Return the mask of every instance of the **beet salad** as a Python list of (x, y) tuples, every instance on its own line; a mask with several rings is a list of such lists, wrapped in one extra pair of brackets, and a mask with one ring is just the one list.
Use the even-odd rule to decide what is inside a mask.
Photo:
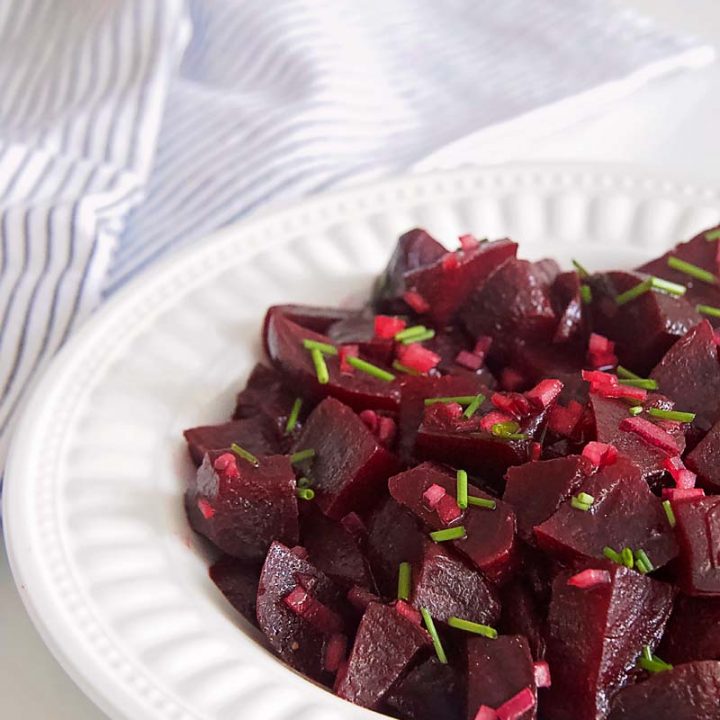
[(355, 309), (281, 304), (268, 309), (261, 334), (268, 363), (256, 365), (237, 400), (233, 417), (221, 425), (190, 428), (185, 435), (197, 472), (184, 497), (191, 527), (210, 541), (217, 555), (209, 574), (236, 610), (261, 630), (273, 652), (292, 668), (350, 702), (405, 720), (720, 720), (720, 330), (719, 229), (714, 227), (637, 269), (597, 273), (575, 261), (571, 271), (551, 260), (518, 260), (515, 242), (462, 236), (457, 250), (448, 250), (422, 229), (402, 235), (366, 306)]

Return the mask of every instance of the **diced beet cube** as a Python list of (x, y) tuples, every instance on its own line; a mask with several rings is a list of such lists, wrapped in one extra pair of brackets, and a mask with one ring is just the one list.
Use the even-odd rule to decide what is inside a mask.
[(565, 343), (579, 338), (583, 329), (583, 307), (580, 288), (581, 284), (578, 274), (574, 271), (559, 274), (554, 280), (551, 287), (551, 302), (559, 319), (553, 338), (553, 343)]
[(312, 595), (321, 604), (341, 616), (343, 596), (338, 587), (328, 578), (307, 561), (302, 559), (282, 544), (274, 542), (268, 552), (259, 581), (257, 600), (257, 621), (274, 651), (288, 664), (317, 681), (328, 681), (329, 677), (323, 670), (324, 648), (328, 637), (287, 606), (285, 598), (298, 587), (298, 579), (312, 580)]
[(536, 690), (532, 657), (526, 639), (521, 636), (500, 636), (494, 640), (481, 637), (473, 637), (467, 640), (467, 660), (468, 672), (467, 695), (467, 719), (473, 720), (479, 708), (484, 705), (497, 709), (528, 687), (535, 701), (530, 709), (519, 716), (519, 720), (532, 720), (537, 716), (536, 699)]
[(499, 629), (504, 633), (514, 635), (521, 635), (525, 637), (528, 643), (532, 657), (536, 660), (544, 658), (546, 645), (545, 638), (545, 619), (541, 610), (539, 601), (532, 592), (522, 580), (515, 580), (503, 588), (501, 597), (502, 613)]
[(439, 545), (425, 540), (422, 559), (413, 569), (413, 582), (412, 603), (416, 608), (426, 607), (435, 621), (445, 621), (452, 616), (488, 625), (494, 625), (500, 616), (500, 605), (494, 590), (483, 575), (451, 555)]
[(229, 556), (223, 556), (210, 567), (209, 573), (212, 580), (235, 609), (254, 625), (257, 623), (256, 614), (256, 601), (261, 565), (256, 562), (241, 561)]
[(298, 541), (298, 516), (295, 474), (286, 456), (261, 456), (257, 468), (246, 460), (226, 454), (219, 457), (207, 454), (186, 492), (186, 507), (191, 526), (226, 553), (242, 560), (262, 560), (274, 539), (293, 545)]
[[(591, 283), (593, 297), (592, 310), (594, 331), (603, 335), (616, 343), (615, 351), (621, 364), (644, 376), (653, 368), (674, 342), (700, 321), (700, 316), (685, 299), (658, 292), (649, 291), (622, 305), (617, 304), (615, 297), (641, 283), (646, 278), (638, 273), (620, 272), (592, 276)], [(661, 384), (660, 391), (672, 397), (671, 393)]]
[(720, 367), (712, 326), (706, 321), (702, 321), (671, 347), (649, 376), (658, 382), (660, 391), (676, 402), (680, 410), (696, 413), (695, 425), (702, 430), (709, 430), (712, 425), (720, 419)]
[(338, 520), (351, 511), (361, 511), (375, 503), (389, 476), (396, 472), (399, 465), (394, 456), (382, 447), (360, 418), (348, 407), (333, 398), (326, 398), (310, 414), (297, 441), (297, 450), (312, 448), (316, 453), (308, 474), (313, 481), (317, 504), (326, 515)]
[(552, 674), (552, 685), (543, 697), (543, 711), (554, 720), (595, 720), (606, 717), (613, 696), (625, 683), (644, 645), (656, 646), (671, 611), (674, 591), (671, 587), (619, 565), (612, 565), (607, 568), (611, 575), (612, 583), (599, 585), (592, 589), (581, 589), (567, 584), (572, 572), (560, 573), (554, 581), (548, 621), (548, 661)]
[(699, 660), (720, 660), (720, 597), (689, 597), (682, 594), (676, 601), (657, 654), (665, 661), (675, 664)]
[(276, 429), (271, 421), (262, 415), (251, 418), (237, 420), (214, 426), (202, 426), (188, 429), (183, 432), (192, 458), (196, 465), (201, 465), (205, 454), (215, 451), (229, 450), (232, 444), (236, 443), (256, 456), (280, 454), (283, 449)]
[[(442, 327), (450, 323), (458, 311), (465, 306), (470, 295), (500, 266), (510, 258), (514, 258), (517, 251), (517, 244), (506, 239), (480, 244), (475, 250), (456, 256), (459, 262), (452, 264), (443, 261), (445, 256), (431, 265), (407, 273), (405, 279), (406, 287), (419, 293), (429, 304), (429, 314), (432, 320), (437, 326)], [(474, 335), (484, 334), (479, 332)]]
[(421, 651), (430, 645), (429, 635), (421, 628), (405, 618), (389, 606), (371, 603), (363, 615), (345, 671), (338, 679), (335, 689), (337, 695), (356, 704), (372, 709), (377, 709), (383, 699), (395, 683), (405, 672)]
[(672, 503), (677, 523), (676, 529), (680, 551), (679, 567), (680, 571), (680, 583), (684, 591), (690, 595), (710, 595), (720, 596), (720, 497), (712, 496)]
[(433, 264), (445, 255), (446, 249), (423, 229), (413, 229), (401, 236), (391, 257), (386, 268), (379, 278), (375, 286), (373, 296), (373, 304), (380, 309), (393, 312), (398, 310), (402, 311), (405, 305), (401, 300), (402, 296), (406, 289), (406, 273)]
[[(515, 516), (509, 504), (497, 500), (495, 510), (470, 506), (451, 526), (465, 526), (466, 538), (447, 543), (467, 558), (492, 581), (502, 581), (510, 569), (515, 553)], [(423, 464), (392, 477), (388, 482), (390, 493), (395, 500), (411, 510), (422, 522), (429, 531), (439, 530), (446, 527), (435, 512), (426, 508), (423, 499), (423, 494), (431, 485), (436, 484), (445, 488), (448, 494), (454, 496), (456, 489), (456, 479), (431, 462)], [(491, 499), (489, 495), (469, 484), (468, 489), (469, 495)]]
[(583, 482), (578, 489), (595, 498), (592, 506), (586, 511), (575, 509), (569, 501), (564, 502), (553, 515), (534, 530), (538, 546), (561, 561), (586, 563), (595, 559), (602, 559), (604, 547), (644, 549), (655, 568), (663, 566), (677, 555), (678, 547), (659, 498), (653, 495), (636, 466), (622, 457), (616, 463), (603, 468)]
[(399, 680), (386, 698), (386, 705), (392, 712), (405, 720), (464, 720), (463, 712), (464, 702), (462, 684), (456, 670), (449, 664), (443, 664), (435, 657), (430, 657), (409, 671), (407, 675)]
[(720, 422), (716, 422), (704, 437), (687, 456), (685, 460), (687, 467), (698, 474), (699, 484), (714, 492), (720, 492)]
[(368, 522), (367, 554), (374, 577), (382, 594), (386, 597), (395, 597), (397, 589), (397, 581), (398, 569), (401, 562), (415, 563), (421, 555), (426, 534), (422, 531), (416, 518), (407, 510), (391, 498), (386, 498), (370, 516)]
[(658, 673), (640, 683), (623, 689), (617, 696), (608, 720), (717, 720), (720, 716), (720, 662), (712, 661), (703, 661), (677, 666), (671, 670)]
[(553, 515), (563, 502), (576, 493), (583, 482), (589, 476), (592, 469), (586, 459), (576, 456), (565, 457), (525, 464), (509, 468), (506, 474), (506, 485), (503, 500), (513, 506), (517, 518), (518, 532), (525, 541), (533, 540), (533, 528), (542, 523)]

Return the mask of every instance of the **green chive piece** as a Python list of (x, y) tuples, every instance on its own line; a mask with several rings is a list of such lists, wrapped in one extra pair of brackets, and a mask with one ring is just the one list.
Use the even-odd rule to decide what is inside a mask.
[(428, 328), (423, 325), (416, 325), (404, 329), (395, 334), (394, 339), (399, 342), (402, 342), (407, 340), (418, 335), (422, 335), (423, 333), (427, 332)]
[(624, 292), (616, 296), (615, 299), (616, 304), (620, 306), (650, 291), (652, 287), (652, 278), (648, 278)]
[(496, 437), (507, 440), (523, 440), (528, 438), (527, 434), (519, 433), (519, 424), (514, 421), (503, 422), (495, 423), (491, 428), (491, 434)]
[(316, 453), (315, 449), (306, 449), (293, 453), (290, 457), (290, 462), (294, 465), (315, 457)]
[(667, 671), (673, 669), (674, 666), (662, 660), (650, 651), (649, 646), (645, 646), (637, 663), (639, 667), (651, 673), (655, 673)]
[(633, 569), (634, 565), (634, 556), (632, 551), (629, 547), (625, 547), (621, 552), (622, 563), (629, 569)]
[(617, 552), (609, 546), (603, 547), (603, 555), (608, 559), (617, 564), (623, 564), (623, 560), (621, 554)]
[(412, 336), (409, 338), (401, 341), (404, 344), (419, 343), (424, 341), (429, 340), (435, 337), (435, 330), (429, 329), (422, 333)]
[(296, 427), (299, 416), (302, 406), (302, 398), (296, 398), (294, 402), (290, 413), (287, 421), (285, 430), (286, 434), (290, 434)]
[(646, 553), (643, 549), (637, 549), (635, 552), (635, 558), (637, 562), (642, 562), (647, 569), (647, 572), (651, 572), (655, 569), (652, 563)]
[(649, 415), (662, 419), (675, 421), (685, 423), (689, 423), (694, 421), (696, 414), (691, 412), (687, 412), (671, 410), (665, 410), (657, 408), (649, 408), (647, 411)]
[(297, 487), (301, 489), (306, 488), (310, 488), (313, 483), (313, 481), (307, 477), (303, 476), (297, 480)]
[(415, 376), (419, 376), (421, 374), (417, 370), (408, 367), (402, 364), (398, 360), (393, 360), (392, 367), (396, 370), (403, 373)]
[(629, 408), (629, 414), (632, 416), (636, 416), (642, 413), (644, 409), (642, 405), (636, 405), (638, 406), (633, 406)]
[(495, 500), (489, 499), (473, 496), (468, 496), (468, 505), (479, 507), (491, 510), (495, 510), (497, 508), (497, 504)]
[(456, 475), (456, 498), (457, 504), (460, 509), (467, 509), (468, 505), (468, 476), (466, 471), (462, 469), (458, 469)]
[(619, 379), (619, 383), (626, 386), (641, 388), (649, 390), (655, 390), (659, 387), (657, 381), (653, 379), (648, 379), (640, 378), (638, 379)]
[(720, 317), (720, 308), (715, 307), (701, 304), (697, 304), (696, 307), (697, 312), (713, 317)]
[(652, 660), (653, 654), (649, 645), (647, 645), (643, 647), (642, 652), (642, 657), (646, 659), (647, 660)]
[(366, 361), (359, 358), (350, 356), (346, 358), (346, 361), (353, 367), (371, 376), (386, 382), (391, 382), (395, 379), (395, 375)]
[(448, 404), (449, 403), (457, 403), (461, 405), (469, 405), (473, 403), (477, 396), (450, 396), (446, 397), (440, 397), (426, 398), (423, 403), (427, 406), (438, 403)]
[(336, 347), (327, 343), (317, 341), (310, 339), (303, 339), (303, 346), (308, 350), (317, 350), (324, 354), (331, 355), (338, 355), (338, 351)]
[(676, 520), (675, 516), (670, 500), (665, 500), (661, 503), (666, 514), (670, 527), (673, 528), (676, 526)]
[(466, 532), (464, 526), (457, 526), (431, 532), (430, 533), (430, 538), (435, 542), (451, 541), (452, 540), (462, 539), (466, 537)]
[(411, 588), (411, 576), (412, 570), (410, 562), (402, 562), (399, 564), (398, 575), (398, 580), (397, 595), (398, 599), (407, 601), (409, 599)]
[(641, 559), (635, 558), (635, 568), (639, 574), (644, 575), (650, 572), (650, 570)]
[(423, 607), (420, 611), (427, 630), (431, 637), (435, 651), (439, 661), (443, 664), (447, 664), (447, 658), (439, 636), (434, 624), (433, 620), (428, 610)]
[(485, 400), (485, 396), (482, 394), (478, 394), (470, 404), (468, 405), (463, 414), (463, 418), (470, 419), (475, 414), (481, 405)]
[(699, 280), (711, 284), (718, 284), (718, 278), (708, 271), (698, 266), (680, 259), (674, 256), (669, 256), (667, 262), (669, 267)]
[(310, 488), (296, 488), (296, 494), (298, 498), (304, 500), (309, 501), (315, 498), (315, 491)]
[(317, 379), (320, 384), (327, 384), (329, 381), (329, 373), (323, 353), (318, 349), (311, 349), (311, 357), (315, 368)]
[(617, 374), (618, 378), (629, 380), (634, 379), (634, 380), (643, 379), (639, 376), (621, 365), (617, 365)]
[(577, 497), (573, 496), (570, 501), (573, 508), (586, 512), (590, 510), (592, 503), (587, 503), (583, 502)]
[(590, 277), (590, 273), (576, 260), (572, 258), (572, 263), (577, 271), (579, 276), (583, 279)]
[(580, 289), (580, 294), (582, 303), (588, 305), (592, 303), (592, 291), (589, 285), (585, 284), (581, 284)]
[(674, 296), (684, 296), (688, 288), (683, 285), (672, 282), (656, 277), (651, 277), (652, 290), (658, 290)]
[(447, 624), (451, 627), (484, 636), (485, 638), (495, 639), (499, 636), (497, 630), (490, 626), (451, 616), (447, 620)]
[(582, 492), (577, 495), (578, 500), (586, 504), (591, 505), (594, 503), (595, 498), (591, 495), (584, 492)]
[(705, 239), (709, 241), (720, 239), (720, 228), (719, 228), (712, 230), (705, 233)]
[(259, 461), (257, 457), (237, 444), (238, 443), (232, 443), (230, 447), (231, 451), (241, 458), (246, 460), (254, 466), (257, 467), (259, 466)]

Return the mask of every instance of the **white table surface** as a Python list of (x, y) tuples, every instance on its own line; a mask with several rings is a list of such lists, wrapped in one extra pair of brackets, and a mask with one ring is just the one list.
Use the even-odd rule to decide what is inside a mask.
[[(624, 162), (659, 168), (670, 175), (688, 176), (715, 182), (720, 180), (720, 61), (705, 69), (677, 75), (655, 83), (576, 126), (549, 135), (538, 141), (519, 138), (490, 146), (476, 138), (470, 137), (438, 152), (418, 165), (419, 169), (454, 167), (461, 164), (512, 161)], [(0, 717), (28, 720), (101, 720), (105, 717), (73, 684), (46, 649), (25, 613), (13, 583), (4, 552), (0, 552)], [(720, 2), (716, 0), (622, 0), (627, 4), (657, 18), (668, 26), (693, 32), (720, 46)]]

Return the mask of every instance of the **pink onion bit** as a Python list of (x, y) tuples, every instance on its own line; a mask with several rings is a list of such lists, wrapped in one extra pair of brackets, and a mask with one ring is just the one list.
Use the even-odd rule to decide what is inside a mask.
[(403, 600), (397, 600), (394, 604), (395, 610), (401, 615), (415, 624), (418, 625), (422, 625), (422, 617), (419, 611)]
[(680, 456), (670, 457), (664, 459), (663, 466), (670, 474), (675, 482), (677, 488), (686, 490), (694, 488), (697, 480), (697, 475), (693, 472), (686, 468)]
[(442, 360), (441, 356), (424, 347), (419, 343), (411, 343), (407, 345), (402, 345), (397, 348), (397, 356), (399, 361), (407, 367), (422, 373), (426, 373), (436, 367)]
[(678, 455), (679, 449), (673, 437), (661, 428), (646, 419), (639, 417), (629, 417), (622, 420), (619, 427), (623, 431), (635, 433), (649, 445), (657, 448), (669, 455)]
[(428, 487), (423, 494), (423, 500), (426, 507), (431, 510), (435, 509), (442, 498), (447, 495), (447, 491), (440, 485), (434, 483)]
[(339, 615), (315, 598), (303, 587), (297, 585), (283, 599), (284, 604), (296, 614), (304, 619), (319, 631), (325, 634), (339, 633), (343, 626), (343, 622)]
[(527, 416), (531, 413), (530, 401), (522, 394), (511, 392), (496, 393), (491, 394), (491, 403), (499, 410), (517, 420), (519, 420)]
[(536, 687), (541, 688), (546, 688), (551, 686), (551, 678), (550, 667), (546, 661), (533, 662), (533, 668)]
[(425, 314), (430, 310), (430, 306), (426, 299), (421, 294), (414, 290), (408, 290), (402, 296), (404, 301), (418, 314)]
[(672, 501), (677, 501), (692, 500), (704, 497), (705, 493), (703, 489), (699, 488), (684, 489), (682, 488), (663, 488), (662, 493), (662, 498)]
[(469, 370), (474, 371), (481, 369), (484, 363), (484, 356), (475, 354), (465, 350), (461, 350), (455, 358), (455, 363)]
[(522, 690), (499, 707), (496, 711), (498, 720), (517, 720), (526, 712), (532, 709), (535, 705), (535, 695), (529, 687)]
[(589, 338), (588, 355), (588, 359), (589, 363), (593, 368), (598, 369), (605, 367), (617, 367), (618, 359), (614, 352), (615, 344), (607, 338), (597, 333), (592, 333)]
[(559, 396), (564, 386), (562, 382), (556, 379), (544, 379), (538, 383), (535, 387), (525, 393), (525, 397), (536, 407), (541, 410), (548, 408)]
[(405, 329), (406, 325), (404, 320), (395, 316), (377, 315), (374, 321), (374, 329), (375, 337), (382, 339), (393, 339), (395, 335)]
[(475, 716), (474, 720), (497, 720), (498, 716), (495, 710), (483, 704), (478, 710)]
[(464, 234), (459, 237), (460, 246), (462, 251), (466, 253), (471, 252), (475, 250), (479, 247), (480, 243), (472, 234)]
[(491, 411), (482, 417), (480, 424), (481, 429), (487, 432), (491, 432), (494, 425), (498, 423), (512, 422), (514, 418), (504, 413), (496, 411)]
[(356, 344), (348, 344), (340, 346), (339, 351), (339, 357), (340, 369), (343, 374), (352, 374), (355, 372), (355, 368), (348, 363), (348, 357), (359, 357), (359, 346)]
[(586, 569), (574, 575), (567, 580), (567, 585), (583, 589), (590, 589), (598, 586), (610, 584), (611, 578), (609, 571), (598, 569)]
[(200, 498), (197, 501), (197, 506), (203, 517), (207, 520), (211, 519), (215, 514), (215, 510), (206, 499)]
[(217, 457), (213, 463), (213, 467), (223, 479), (236, 479), (240, 477), (240, 472), (238, 468), (235, 455), (231, 453), (224, 453)]
[(455, 520), (461, 517), (463, 513), (459, 507), (455, 498), (448, 494), (445, 494), (436, 505), (435, 510), (439, 518), (444, 525), (448, 525)]
[(347, 646), (347, 637), (341, 633), (334, 633), (328, 640), (326, 644), (323, 659), (323, 665), (325, 670), (332, 673), (336, 673), (345, 658)]
[(614, 445), (594, 441), (590, 441), (583, 449), (582, 456), (588, 459), (594, 467), (598, 468), (614, 464), (618, 456), (618, 452)]

